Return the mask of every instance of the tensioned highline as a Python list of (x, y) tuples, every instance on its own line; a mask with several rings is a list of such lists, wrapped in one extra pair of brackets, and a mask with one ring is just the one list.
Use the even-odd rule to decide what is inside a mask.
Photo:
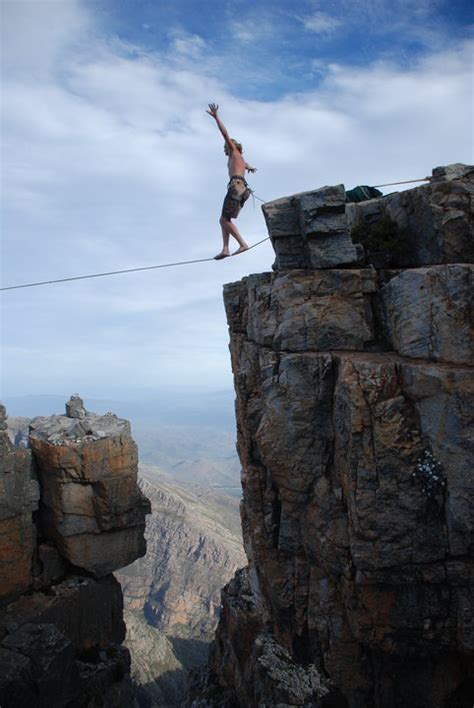
[[(150, 266), (106, 272), (51, 280), (4, 287), (0, 287), (0, 291), (4, 291), (18, 289), (68, 282), (109, 276), (150, 270), (200, 263), (215, 260), (213, 256), (208, 258), (198, 259), (186, 261), (161, 264)], [(380, 187), (411, 183), (417, 182), (430, 181), (430, 176), (425, 178), (388, 183), (379, 185), (375, 185), (375, 188)], [(270, 239), (267, 237), (249, 247), (247, 250), (250, 250)], [(252, 192), (253, 196), (263, 203), (265, 201)]]
[[(206, 258), (148, 266), (100, 273), (51, 280), (4, 287), (0, 287), (0, 291), (5, 291), (9, 290), (33, 287), (58, 283), (62, 283), (87, 279), (116, 275), (149, 270), (159, 269), (205, 262), (216, 260), (212, 257)], [(265, 241), (269, 240), (269, 236), (250, 246), (247, 250), (251, 250)], [(231, 257), (236, 254), (232, 254)]]

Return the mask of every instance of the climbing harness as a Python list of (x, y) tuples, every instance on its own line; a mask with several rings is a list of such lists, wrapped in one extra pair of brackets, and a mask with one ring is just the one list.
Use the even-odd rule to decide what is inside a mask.
[[(212, 261), (216, 259), (212, 258), (207, 258), (162, 264), (136, 268), (113, 271), (93, 274), (59, 279), (46, 281), (37, 282), (0, 288), (1, 291), (32, 287), (88, 279), (143, 271), (166, 268)], [(265, 241), (269, 240), (269, 236), (250, 246), (247, 250), (251, 250)], [(233, 254), (229, 257), (232, 257), (237, 254)]]

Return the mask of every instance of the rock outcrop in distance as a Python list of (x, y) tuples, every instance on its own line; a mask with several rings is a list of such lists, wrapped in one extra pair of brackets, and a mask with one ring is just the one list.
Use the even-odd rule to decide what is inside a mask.
[(112, 572), (146, 553), (145, 518), (151, 506), (137, 486), (137, 451), (128, 422), (113, 415), (97, 416), (86, 412), (80, 398), (74, 395), (66, 406), (66, 415), (34, 419), (30, 424), (29, 447), (15, 447), (8, 437), (5, 408), (0, 406), (0, 704), (4, 708), (108, 706), (134, 706), (134, 693), (129, 681), (130, 653), (121, 644), (125, 637), (122, 590)]
[[(448, 708), (472, 706), (474, 694), (473, 572), (474, 410), (474, 236), (473, 231), (474, 167), (456, 165), (434, 170), (430, 184), (360, 204), (346, 205), (344, 186), (328, 187), (278, 200), (262, 206), (276, 255), (274, 272), (250, 276), (224, 287), (236, 397), (238, 449), (242, 466), (242, 526), (248, 563), (222, 591), (223, 608), (210, 660), (206, 686), (192, 706), (348, 706), (352, 708)], [(385, 238), (396, 233), (399, 246), (387, 247)]]

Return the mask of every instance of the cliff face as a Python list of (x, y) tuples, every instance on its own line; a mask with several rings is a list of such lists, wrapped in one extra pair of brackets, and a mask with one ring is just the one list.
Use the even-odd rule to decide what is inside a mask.
[[(343, 187), (331, 187), (265, 204), (263, 208), (276, 256), (275, 272), (251, 276), (224, 288), (237, 402), (238, 449), (242, 465), (243, 500), (241, 514), (248, 565), (222, 591), (223, 609), (210, 662), (207, 706), (336, 705), (361, 708), (472, 706), (474, 633), (472, 624), (474, 447), (474, 243), (472, 220), (474, 170), (459, 165), (435, 170), (431, 184), (402, 193), (346, 207)], [(385, 253), (393, 268), (374, 269), (376, 259), (351, 240), (350, 232), (361, 234), (389, 216), (406, 248), (396, 256)]]
[(36, 419), (30, 424), (29, 449), (14, 447), (8, 437), (4, 406), (0, 407), (0, 530), (2, 541), (0, 545), (0, 703), (3, 708), (85, 706), (100, 700), (104, 706), (133, 705), (133, 696), (126, 682), (130, 660), (128, 651), (120, 646), (125, 636), (122, 591), (111, 572), (145, 553), (145, 516), (150, 510), (149, 502), (137, 488), (137, 454), (128, 423), (111, 414), (101, 417), (86, 412), (79, 397), (73, 397), (67, 405), (67, 415)]

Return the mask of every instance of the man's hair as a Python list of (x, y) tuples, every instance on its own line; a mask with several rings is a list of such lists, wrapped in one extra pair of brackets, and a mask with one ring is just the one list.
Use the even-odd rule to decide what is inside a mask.
[(244, 152), (243, 151), (243, 148), (241, 143), (240, 143), (235, 139), (231, 138), (231, 142), (234, 143), (234, 144), (240, 153)]

